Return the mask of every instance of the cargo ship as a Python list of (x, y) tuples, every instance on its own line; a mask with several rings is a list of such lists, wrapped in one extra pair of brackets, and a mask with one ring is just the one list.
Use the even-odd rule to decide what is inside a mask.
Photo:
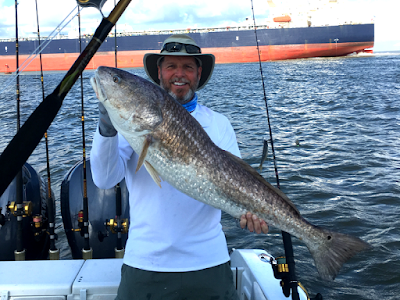
[[(129, 32), (118, 32), (116, 36), (112, 34), (105, 40), (87, 67), (87, 69), (96, 69), (99, 65), (115, 66), (115, 56), (117, 47), (117, 66), (123, 68), (142, 67), (144, 54), (150, 52), (159, 52), (163, 42), (169, 35), (176, 33), (184, 33), (192, 37), (202, 49), (202, 53), (211, 53), (215, 55), (217, 64), (257, 62), (260, 54), (261, 61), (268, 61), (303, 58), (344, 56), (352, 53), (371, 52), (374, 45), (374, 25), (373, 20), (339, 19), (343, 9), (336, 5), (339, 0), (326, 0), (322, 8), (314, 7), (303, 8), (295, 7), (282, 7), (278, 9), (273, 0), (267, 0), (270, 10), (268, 18), (258, 25), (254, 26), (253, 20), (249, 18), (237, 26), (172, 30), (160, 30)], [(42, 50), (43, 70), (48, 71), (68, 70), (79, 55), (79, 38), (72, 34), (66, 35), (59, 35)], [(15, 39), (1, 39), (0, 44), (0, 73), (11, 73), (16, 71), (15, 47)], [(19, 46), (20, 64), (28, 58), (38, 46), (38, 38), (19, 39)], [(21, 71), (36, 71), (40, 69), (38, 57)], [(82, 40), (82, 50), (89, 42), (92, 35), (83, 35)]]

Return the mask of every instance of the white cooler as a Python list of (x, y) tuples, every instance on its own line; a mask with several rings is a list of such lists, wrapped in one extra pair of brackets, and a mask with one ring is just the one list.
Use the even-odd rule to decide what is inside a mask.
[(74, 282), (72, 288), (72, 293), (66, 298), (69, 300), (89, 300), (93, 299), (100, 300), (114, 300), (116, 296), (121, 277), (121, 267), (123, 263), (123, 259), (93, 259), (85, 261)]
[(59, 260), (55, 261), (45, 260), (40, 261), (8, 261), (0, 262), (0, 292), (1, 300), (58, 300), (65, 300), (72, 292), (72, 286), (76, 277), (85, 260)]
[(120, 280), (121, 274), (122, 259), (94, 259), (90, 260), (64, 260), (20, 261), (10, 261), (0, 262), (0, 300), (88, 300), (92, 299), (101, 300), (114, 300), (116, 296)]

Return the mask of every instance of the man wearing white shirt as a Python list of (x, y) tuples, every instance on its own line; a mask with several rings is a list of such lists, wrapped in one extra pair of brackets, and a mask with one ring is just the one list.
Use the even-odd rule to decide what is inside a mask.
[[(127, 241), (117, 300), (134, 299), (239, 299), (233, 284), (232, 273), (229, 266), (229, 256), (225, 236), (222, 230), (220, 210), (195, 200), (177, 190), (166, 182), (162, 183), (161, 190), (143, 167), (135, 174), (138, 157), (125, 139), (115, 131), (103, 106), (99, 104), (100, 115), (99, 126), (94, 136), (90, 159), (93, 179), (97, 187), (106, 189), (112, 187), (125, 178), (129, 193), (130, 215), (129, 237)], [(226, 117), (198, 103), (196, 91), (202, 88), (209, 80), (213, 71), (215, 60), (213, 54), (201, 54), (201, 50), (193, 39), (186, 35), (173, 35), (165, 40), (160, 54), (149, 53), (144, 56), (144, 66), (148, 76), (187, 109), (202, 126), (214, 143), (222, 149), (241, 157), (233, 128)], [(240, 224), (242, 228), (246, 227), (251, 231), (268, 233), (268, 225), (249, 212), (241, 217)]]

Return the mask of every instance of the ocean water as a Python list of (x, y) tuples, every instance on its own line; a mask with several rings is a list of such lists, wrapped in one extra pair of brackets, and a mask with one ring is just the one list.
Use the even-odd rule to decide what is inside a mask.
[[(400, 291), (400, 63), (400, 53), (379, 53), (368, 56), (305, 59), (263, 63), (262, 66), (281, 188), (297, 206), (304, 217), (316, 225), (360, 237), (371, 244), (372, 248), (359, 254), (347, 262), (333, 283), (324, 281), (318, 275), (308, 250), (300, 240), (293, 238), (297, 277), (312, 296), (320, 292), (325, 299), (397, 299)], [(235, 129), (242, 158), (256, 169), (260, 165), (264, 137), (269, 139), (265, 105), (259, 64), (241, 64), (216, 65), (213, 76), (206, 87), (198, 92), (199, 102), (226, 115)], [(52, 187), (57, 201), (57, 247), (61, 249), (62, 260), (71, 257), (62, 225), (59, 202), (61, 181), (70, 168), (82, 158), (81, 110), (80, 86), (79, 80), (66, 98), (60, 112), (48, 130)], [(240, 229), (234, 219), (224, 213), (222, 222), (229, 248), (262, 248), (277, 256), (284, 254), (280, 232), (273, 227), (267, 235), (256, 235)], [(10, 85), (0, 96), (0, 151), (4, 150), (16, 131), (16, 106), (15, 85)], [(39, 74), (28, 74), (20, 77), (22, 123), (42, 100)], [(83, 76), (86, 150), (90, 152), (92, 136), (98, 121), (97, 100), (88, 82), (94, 71), (85, 71)], [(41, 142), (28, 161), (46, 179), (45, 145)], [(261, 174), (272, 184), (276, 183), (270, 146)], [(44, 74), (46, 95), (52, 92), (64, 75), (64, 72)], [(0, 76), (0, 91), (8, 80), (10, 76)], [(131, 69), (133, 73), (146, 77), (143, 69)]]

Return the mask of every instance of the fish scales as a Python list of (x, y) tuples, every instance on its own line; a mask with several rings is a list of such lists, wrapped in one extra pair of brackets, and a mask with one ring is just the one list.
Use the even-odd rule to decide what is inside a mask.
[[(278, 197), (273, 198), (274, 194), (265, 195), (265, 189), (262, 183), (247, 172), (231, 159), (227, 153), (216, 146), (202, 128), (200, 124), (189, 115), (183, 107), (167, 95), (163, 104), (162, 111), (166, 112), (163, 116), (163, 121), (150, 135), (159, 143), (154, 145), (162, 155), (158, 156), (161, 161), (173, 161), (177, 164), (170, 167), (175, 168), (184, 164), (195, 172), (197, 176), (190, 176), (193, 180), (189, 181), (189, 176), (185, 176), (186, 180), (182, 180), (179, 189), (196, 199), (217, 206), (217, 201), (227, 204), (222, 208), (236, 218), (250, 209), (272, 225), (276, 224), (277, 218), (271, 218), (272, 207), (279, 207), (278, 203), (282, 199)], [(162, 171), (159, 167), (160, 176), (169, 182), (168, 174), (174, 173), (169, 170)], [(262, 205), (252, 205), (255, 197), (261, 202), (266, 202)], [(210, 199), (204, 199), (205, 190), (210, 190), (206, 195)], [(233, 199), (235, 206), (229, 201), (223, 199)], [(271, 206), (265, 199), (273, 200)], [(150, 163), (158, 164), (149, 157)], [(287, 208), (281, 211), (290, 212)], [(223, 184), (229, 181), (229, 185)], [(282, 205), (286, 205), (285, 200)], [(200, 177), (200, 181), (196, 180)]]
[[(291, 232), (295, 227), (291, 224), (286, 228), (285, 224), (280, 224), (277, 215), (282, 216), (287, 213), (286, 220), (303, 220), (294, 208), (290, 205), (271, 188), (265, 188), (265, 183), (247, 171), (231, 158), (232, 157), (215, 145), (197, 121), (178, 103), (166, 95), (162, 105), (162, 111), (167, 113), (163, 114), (163, 122), (152, 132), (152, 137), (159, 142), (159, 146), (153, 146), (161, 151), (165, 149), (165, 156), (159, 160), (166, 161), (176, 161), (177, 165), (172, 168), (185, 164), (195, 170), (197, 176), (191, 176), (195, 181), (182, 180), (185, 184), (179, 185), (181, 190), (198, 200), (216, 206), (222, 206), (213, 202), (223, 201), (226, 207), (218, 207), (237, 218), (249, 210), (265, 220), (270, 224), (281, 228), (286, 231)], [(205, 193), (210, 197), (216, 197), (215, 201), (211, 198), (204, 199), (204, 190), (217, 191), (216, 195), (212, 193)], [(163, 172), (162, 178), (171, 174), (169, 169)], [(197, 182), (198, 175), (204, 178), (203, 183)], [(297, 218), (291, 218), (295, 213)], [(284, 209), (276, 209), (280, 207)]]
[(159, 177), (168, 182), (176, 188), (195, 199), (223, 210), (236, 218), (249, 211), (263, 219), (269, 224), (300, 238), (306, 245), (314, 259), (318, 272), (324, 279), (333, 280), (339, 271), (344, 262), (358, 252), (368, 248), (368, 244), (358, 238), (324, 229), (314, 225), (305, 220), (292, 202), (279, 190), (267, 182), (252, 168), (242, 160), (221, 149), (214, 144), (202, 127), (182, 106), (162, 89), (144, 79), (122, 70), (100, 66), (91, 81), (93, 87), (99, 99), (107, 110), (113, 125), (126, 139), (139, 156), (139, 168), (142, 162), (157, 184), (161, 186)]

